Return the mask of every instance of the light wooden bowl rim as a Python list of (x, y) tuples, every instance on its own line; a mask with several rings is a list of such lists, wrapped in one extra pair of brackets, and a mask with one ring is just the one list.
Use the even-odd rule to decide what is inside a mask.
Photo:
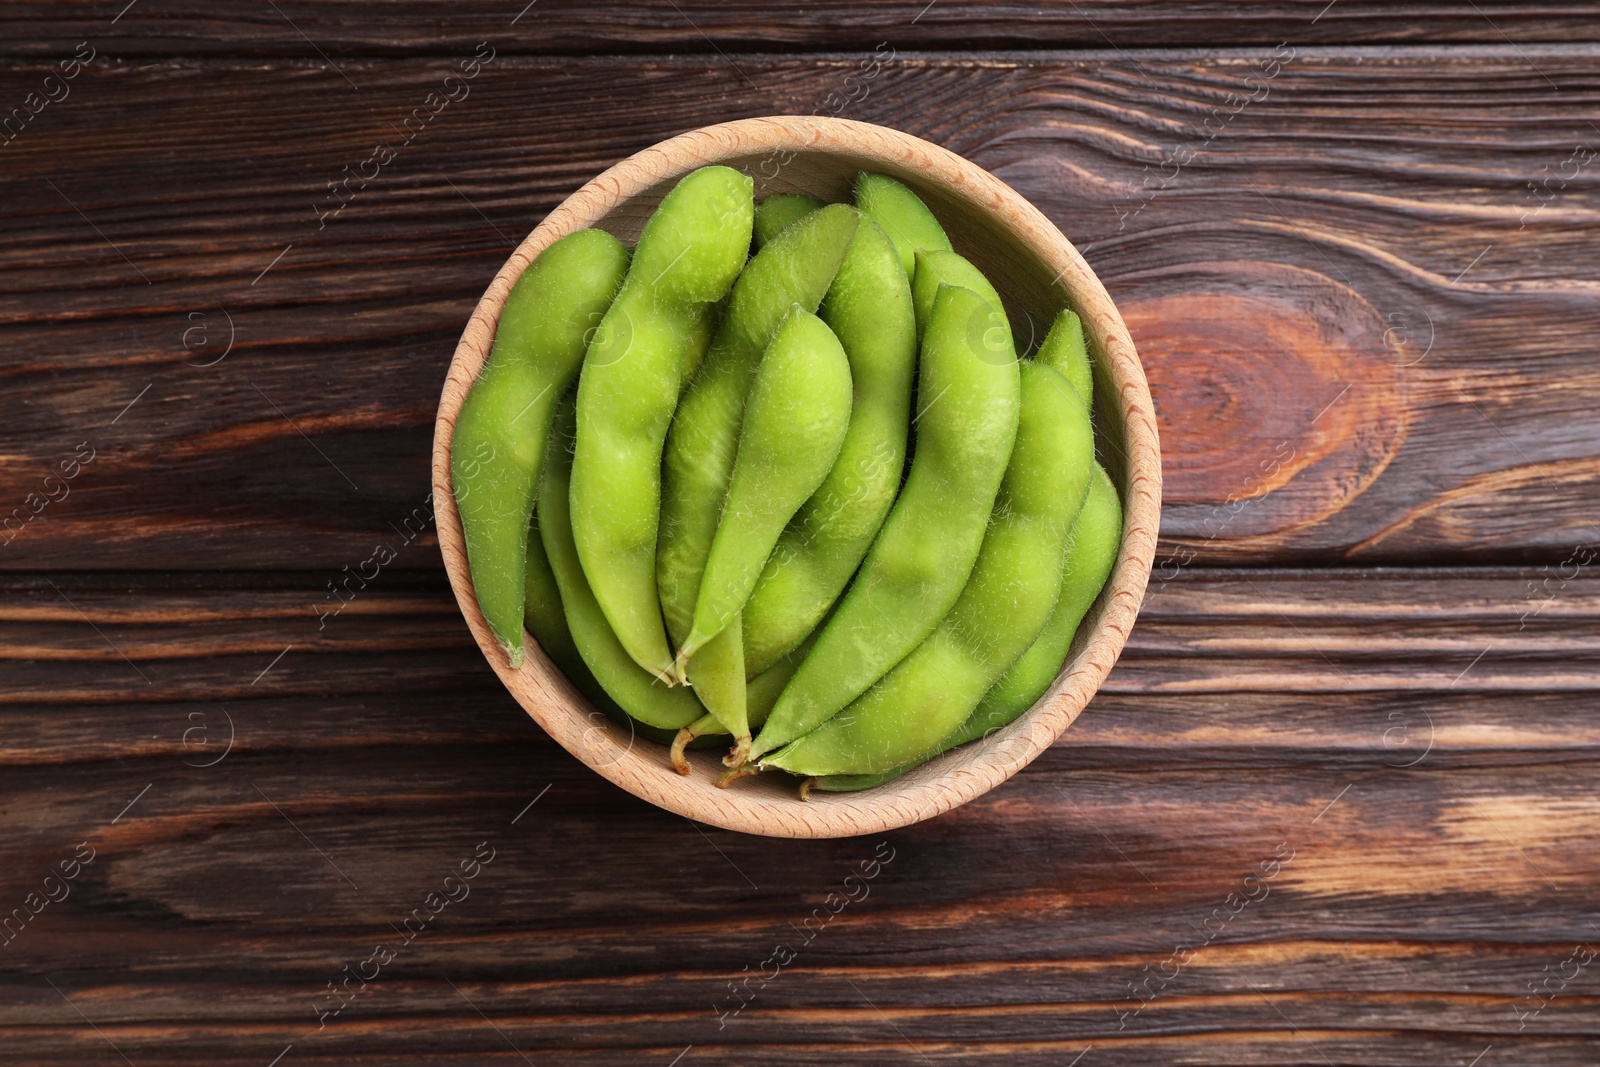
[[(1161, 474), (1156, 423), (1146, 378), (1125, 324), (1099, 280), (1072, 244), (1034, 206), (986, 170), (939, 146), (893, 129), (850, 120), (805, 116), (770, 116), (713, 125), (673, 137), (627, 158), (589, 182), (550, 213), (515, 250), (490, 284), (463, 331), (444, 385), (435, 428), (432, 480), (438, 538), (447, 573), (470, 630), (491, 666), (527, 713), (577, 758), (634, 795), (687, 818), (746, 833), (785, 837), (842, 837), (881, 832), (917, 822), (957, 807), (1007, 780), (1062, 735), (1100, 686), (1120, 653), (1137, 615), (1154, 558), (1159, 523)], [(603, 719), (527, 637), (529, 653), (521, 669), (512, 669), (477, 607), (451, 482), (450, 453), (457, 414), (490, 349), (499, 312), (514, 282), (538, 254), (561, 236), (597, 223), (618, 205), (701, 166), (757, 156), (786, 160), (789, 153), (845, 155), (858, 164), (935, 186), (1010, 232), (1056, 274), (1053, 284), (1084, 319), (1102, 387), (1108, 383), (1120, 411), (1127, 470), (1121, 484), (1125, 514), (1123, 544), (1107, 588), (1087, 617), (1068, 669), (1042, 701), (1015, 723), (984, 740), (962, 747), (885, 786), (859, 793), (817, 794), (802, 802), (791, 788), (762, 787), (772, 774), (719, 791), (711, 785), (708, 760), (694, 776), (682, 777), (669, 768), (665, 749)]]

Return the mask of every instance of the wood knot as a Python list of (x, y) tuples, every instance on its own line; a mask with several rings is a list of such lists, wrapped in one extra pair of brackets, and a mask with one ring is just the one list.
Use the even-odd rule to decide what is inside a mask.
[[(1115, 294), (1145, 365), (1160, 425), (1164, 484), (1163, 539), (1214, 559), (1259, 557), (1263, 548), (1311, 547), (1318, 536), (1307, 529), (1328, 519), (1366, 489), (1390, 462), (1406, 436), (1409, 417), (1403, 386), (1404, 363), (1393, 352), (1386, 320), (1359, 293), (1321, 274), (1284, 264), (1243, 261), (1188, 264), (1142, 274)], [(1176, 546), (1164, 542), (1157, 558), (1169, 556)]]

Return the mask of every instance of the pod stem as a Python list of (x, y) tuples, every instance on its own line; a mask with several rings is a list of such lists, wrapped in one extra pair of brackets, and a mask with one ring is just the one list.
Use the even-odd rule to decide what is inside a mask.
[(735, 738), (735, 742), (728, 755), (724, 756), (723, 761), (724, 766), (731, 769), (737, 769), (746, 765), (748, 761), (751, 742), (751, 738), (748, 734), (742, 737)]
[(809, 801), (813, 787), (817, 780), (814, 776), (805, 778), (800, 784), (799, 789), (799, 799), (805, 802)]
[(757, 775), (762, 771), (759, 764), (747, 764), (726, 771), (716, 779), (715, 785), (719, 788), (726, 788), (733, 782), (742, 778)]
[(670, 759), (675, 770), (686, 776), (692, 774), (692, 767), (685, 755), (686, 746), (692, 741), (702, 736), (722, 732), (722, 727), (713, 715), (706, 714), (678, 731), (670, 747)]
[(692, 774), (692, 766), (688, 761), (685, 755), (686, 745), (696, 737), (691, 726), (686, 726), (678, 731), (670, 747), (670, 757), (673, 768), (681, 775), (688, 776)]

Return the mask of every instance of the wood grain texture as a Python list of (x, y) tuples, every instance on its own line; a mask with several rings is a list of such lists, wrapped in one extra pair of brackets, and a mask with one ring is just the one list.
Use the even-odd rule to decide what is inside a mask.
[[(39, 1064), (738, 1064), (939, 1063), (1590, 1066), (1600, 1031), (1599, 972), (1572, 952), (1595, 943), (1598, 601), (1594, 589), (1596, 239), (1596, 74), (1594, 4), (1288, 2), (819, 3), (798, 8), (700, 2), (451, 4), (75, 0), (0, 9), (0, 123), (87, 40), (97, 58), (0, 147), (0, 518), (78, 472), (0, 551), (0, 919), (85, 842), (98, 850), (65, 898), (0, 938), (0, 1059)], [(509, 249), (574, 188), (636, 149), (710, 121), (818, 109), (908, 130), (976, 160), (1028, 197), (1084, 250), (1126, 316), (1151, 376), (1167, 458), (1167, 534), (1139, 627), (1107, 685), (1066, 738), (1002, 788), (931, 824), (886, 836), (894, 856), (829, 920), (883, 839), (777, 843), (688, 825), (602, 782), (533, 726), (484, 666), (438, 569), (425, 476), (434, 401), (462, 325)], [(366, 961), (483, 841), (497, 857), (326, 1026), (329, 985)], [(353, 197), (328, 189), (387, 143), (483, 40), (497, 58)], [(1224, 920), (1246, 873), (1291, 847), (1266, 896)], [(400, 554), (371, 581), (352, 577), (383, 540)], [(799, 954), (764, 985), (777, 944)], [(332, 582), (360, 589), (336, 616)]]
[[(345, 64), (360, 92), (331, 70), (297, 62), (92, 65), (5, 148), (8, 196), (0, 220), (0, 327), (11, 416), (0, 430), (0, 499), (21, 508), (82, 441), (99, 451), (68, 488), (0, 549), (3, 568), (322, 568), (356, 567), (427, 501), (426, 460), (434, 401), (459, 330), (511, 245), (562, 198), (608, 165), (667, 134), (732, 115), (809, 111), (852, 84), (867, 91), (841, 113), (912, 131), (978, 162), (1028, 197), (1081, 248), (1127, 317), (1152, 382), (1166, 460), (1162, 559), (1175, 568), (1193, 562), (1558, 562), (1597, 537), (1592, 502), (1600, 470), (1590, 339), (1596, 306), (1594, 163), (1571, 163), (1576, 146), (1593, 145), (1594, 51), (1530, 47), (1396, 53), (1297, 53), (1264, 85), (1273, 49), (1245, 57), (896, 57), (859, 82), (867, 55), (739, 62), (745, 76), (699, 60), (496, 59), (365, 187), (328, 185), (358, 170), (457, 65), (442, 62)], [(22, 66), (0, 75), (0, 99), (22, 99), (49, 68)], [(433, 547), (418, 539), (391, 567), (433, 567)]]
[(117, 56), (247, 55), (329, 57), (466, 53), (485, 38), (511, 54), (697, 52), (848, 50), (888, 39), (898, 48), (1084, 48), (1273, 45), (1281, 41), (1311, 44), (1473, 42), (1485, 44), (1592, 41), (1600, 37), (1600, 7), (1589, 1), (1526, 4), (1497, 0), (1393, 4), (1372, 0), (1253, 0), (1249, 3), (1184, 0), (1050, 0), (1041, 4), (1005, 0), (819, 0), (801, 6), (724, 0), (536, 0), (471, 0), (443, 6), (423, 0), (289, 0), (265, 5), (234, 0), (138, 0), (119, 18), (123, 2), (9, 3), (0, 15), (0, 56), (54, 56), (89, 38)]
[[(572, 760), (526, 719), (482, 664), (439, 577), (396, 574), (317, 631), (315, 578), (283, 574), (260, 586), (210, 575), (143, 585), (140, 576), (53, 575), (8, 580), (0, 622), (0, 809), (8, 824), (0, 903), (16, 907), (80, 841), (96, 850), (63, 901), (49, 904), (0, 950), (0, 1043), (23, 1062), (135, 1062), (265, 1063), (293, 1044), (283, 1062), (427, 1063), (510, 1062), (666, 1063), (693, 1044), (680, 1063), (950, 1061), (1061, 1064), (1093, 1044), (1083, 1063), (1464, 1064), (1493, 1044), (1483, 1063), (1588, 1064), (1600, 1020), (1593, 964), (1580, 968), (1538, 1012), (1526, 989), (1592, 943), (1599, 736), (1591, 714), (1600, 673), (1600, 589), (1587, 573), (1522, 621), (1537, 571), (1417, 569), (1321, 571), (1186, 570), (1150, 603), (1109, 683), (1066, 738), (1007, 785), (927, 825), (861, 839), (784, 843), (697, 827), (627, 796)], [(484, 841), (495, 854), (469, 888), (401, 948), (395, 927)], [(381, 943), (398, 955), (321, 1030), (328, 985)], [(1264, 861), (1289, 855), (1236, 914), (1224, 903)], [(775, 979), (732, 994), (782, 943), (797, 954)], [(1184, 944), (1194, 951), (1165, 985), (1144, 983)], [(41, 680), (47, 670), (72, 699), (53, 699)], [(1561, 634), (1561, 656), (1527, 634)]]

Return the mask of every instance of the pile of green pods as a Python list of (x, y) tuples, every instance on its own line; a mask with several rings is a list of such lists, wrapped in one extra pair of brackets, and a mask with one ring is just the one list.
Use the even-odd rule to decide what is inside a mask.
[(583, 229), (554, 242), (524, 271), (505, 301), (488, 362), (466, 398), (455, 427), (451, 469), (478, 606), (514, 667), (522, 665), (524, 629), (595, 706), (665, 746), (676, 769), (690, 774), (685, 747), (729, 746), (719, 784), (772, 768), (803, 778), (802, 793), (867, 789), (1015, 720), (1055, 683), (1078, 626), (1106, 583), (1121, 544), (1122, 503), (1095, 456), (1092, 367), (1079, 315), (1062, 309), (1037, 352), (1020, 354), (999, 294), (976, 266), (954, 251), (938, 219), (908, 187), (884, 175), (859, 174), (852, 205), (784, 194), (755, 202), (749, 176), (713, 165), (684, 176), (647, 221), (632, 253), (605, 230)]

